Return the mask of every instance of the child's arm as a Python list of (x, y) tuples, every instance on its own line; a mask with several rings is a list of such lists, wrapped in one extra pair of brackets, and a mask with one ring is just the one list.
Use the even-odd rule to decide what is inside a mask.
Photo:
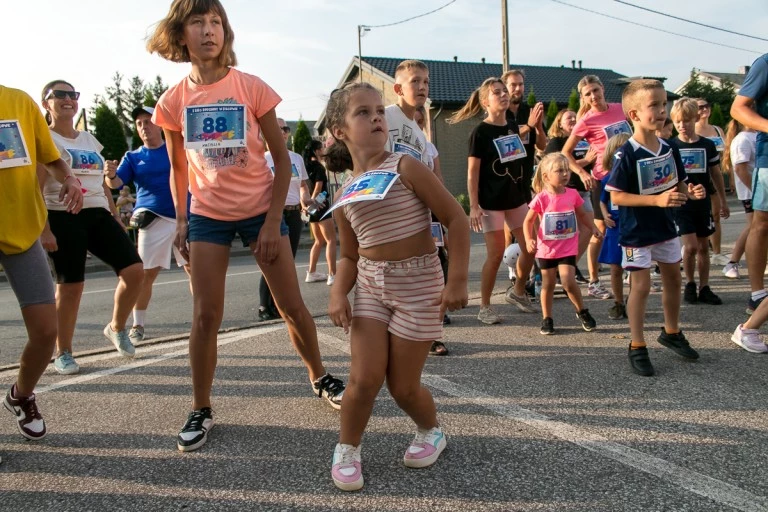
[(747, 188), (751, 193), (752, 188), (750, 168), (747, 162), (742, 162), (744, 163), (739, 163), (734, 166), (734, 173), (742, 182)]
[(170, 174), (170, 188), (176, 214), (176, 232), (174, 244), (185, 259), (189, 262), (189, 254), (187, 242), (188, 223), (187, 212), (187, 195), (189, 186), (188, 173), (188, 163), (184, 147), (183, 133), (164, 128), (165, 139), (171, 165)]
[(266, 214), (265, 220), (256, 242), (255, 254), (265, 263), (271, 263), (277, 256), (281, 237), (280, 228), (286, 199), (292, 175), (290, 157), (282, 135), (281, 130), (277, 123), (275, 111), (273, 108), (258, 119), (262, 133), (271, 153), (274, 163), (274, 176), (272, 188), (272, 195), (269, 209)]
[(603, 217), (605, 223), (607, 227), (612, 228), (616, 226), (615, 222), (612, 218), (611, 214), (608, 209), (605, 203), (600, 202), (600, 207)]
[(561, 152), (568, 160), (571, 171), (579, 176), (587, 190), (591, 190), (594, 186), (594, 180), (578, 163), (573, 156), (573, 152), (578, 144), (583, 138), (572, 132), (566, 141)]
[[(601, 238), (602, 234), (593, 221), (591, 221), (589, 216), (582, 206), (577, 206), (575, 211), (579, 225), (590, 232), (595, 238)], [(604, 218), (607, 225), (610, 216), (604, 208), (602, 201), (600, 205), (604, 214)]]
[(617, 190), (611, 190), (611, 202), (617, 206), (634, 207), (679, 207), (687, 201), (687, 194), (682, 190), (687, 190), (685, 182), (681, 182), (678, 187), (674, 187), (664, 193), (656, 195), (646, 195), (634, 194)]
[[(357, 262), (359, 258), (358, 250), (359, 246), (355, 233), (345, 215), (342, 207), (336, 209), (333, 213), (338, 229), (340, 244), (340, 258), (337, 264), (337, 271), (333, 285), (330, 292), (328, 312), (333, 324), (343, 328), (345, 333), (349, 332), (352, 310), (347, 296), (354, 286), (357, 276)], [(337, 198), (343, 191), (339, 190), (336, 194)]]
[(534, 254), (536, 250), (537, 238), (535, 231), (535, 222), (538, 215), (533, 209), (529, 209), (524, 220), (523, 227), (527, 253)]
[(441, 319), (446, 310), (451, 311), (465, 307), (468, 302), (468, 291), (467, 287), (469, 258), (469, 224), (465, 212), (432, 171), (420, 162), (406, 155), (400, 162), (399, 171), (406, 184), (410, 186), (416, 195), (434, 214), (442, 224), (447, 227), (451, 240), (451, 263), (448, 269), (447, 283), (442, 295), (441, 312)]
[(113, 217), (119, 224), (126, 231), (126, 227), (123, 222), (121, 218), (120, 213), (118, 209), (112, 196), (112, 191), (106, 183), (106, 181), (102, 182), (102, 187), (105, 195), (107, 199), (109, 209)]
[(693, 185), (692, 183), (680, 182), (676, 190), (685, 195), (687, 200), (688, 198), (693, 199), (702, 199), (706, 197), (706, 190), (704, 186), (700, 184), (698, 185)]
[(718, 164), (710, 167), (710, 171), (716, 191), (720, 199), (721, 208), (721, 212), (711, 212), (715, 215), (719, 215), (726, 219), (730, 216), (730, 213), (725, 194), (724, 180), (720, 165)]

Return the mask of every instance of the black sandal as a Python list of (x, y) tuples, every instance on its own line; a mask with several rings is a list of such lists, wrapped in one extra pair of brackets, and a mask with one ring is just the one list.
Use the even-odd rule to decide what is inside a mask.
[(429, 354), (437, 356), (443, 356), (448, 355), (449, 351), (443, 342), (439, 341), (434, 341), (430, 349)]

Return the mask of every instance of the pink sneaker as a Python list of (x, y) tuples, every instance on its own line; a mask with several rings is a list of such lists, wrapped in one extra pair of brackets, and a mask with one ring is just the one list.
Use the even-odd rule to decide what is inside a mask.
[(364, 479), (362, 474), (361, 459), (360, 454), (361, 448), (345, 444), (337, 444), (334, 451), (332, 462), (332, 478), (336, 486), (340, 489), (346, 491), (355, 491), (361, 489), (364, 484)]
[(446, 438), (440, 426), (427, 430), (418, 430), (416, 435), (407, 450), (404, 456), (404, 463), (407, 467), (414, 468), (422, 468), (427, 467), (435, 463), (446, 446)]

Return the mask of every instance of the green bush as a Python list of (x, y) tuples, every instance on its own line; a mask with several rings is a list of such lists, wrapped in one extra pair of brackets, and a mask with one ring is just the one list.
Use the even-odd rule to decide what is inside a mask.
[(457, 201), (462, 207), (467, 215), (469, 215), (470, 209), (470, 205), (469, 198), (467, 194), (461, 193), (462, 194), (458, 194), (455, 198)]

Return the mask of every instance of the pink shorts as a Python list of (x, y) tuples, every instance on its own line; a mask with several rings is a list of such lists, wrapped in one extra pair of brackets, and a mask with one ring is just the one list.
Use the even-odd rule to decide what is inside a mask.
[(434, 253), (399, 261), (372, 261), (360, 256), (357, 266), (358, 272), (353, 309), (353, 317), (360, 317), (378, 320), (388, 325), (388, 332), (406, 340), (431, 341), (442, 338), (442, 319), (439, 314), (441, 297), (444, 286), (444, 279), (438, 255)]

